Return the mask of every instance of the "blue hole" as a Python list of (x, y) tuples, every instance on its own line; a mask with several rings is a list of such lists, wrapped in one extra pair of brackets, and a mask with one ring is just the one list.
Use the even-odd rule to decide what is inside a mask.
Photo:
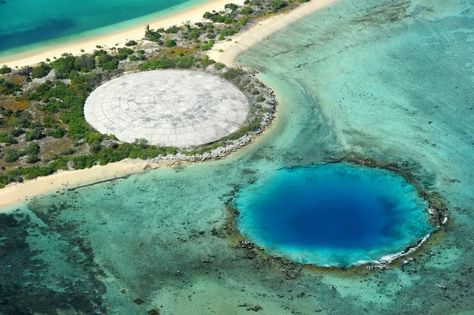
[(385, 170), (357, 166), (345, 163), (339, 163), (313, 167), (305, 167), (280, 170), (275, 174), (241, 190), (236, 199), (236, 206), (240, 212), (237, 224), (243, 234), (272, 253), (290, 258), (299, 262), (321, 265), (340, 266), (347, 266), (366, 261), (378, 260), (386, 255), (402, 251), (405, 247), (414, 243), (432, 230), (428, 220), (427, 203), (419, 197), (415, 188), (398, 175)]

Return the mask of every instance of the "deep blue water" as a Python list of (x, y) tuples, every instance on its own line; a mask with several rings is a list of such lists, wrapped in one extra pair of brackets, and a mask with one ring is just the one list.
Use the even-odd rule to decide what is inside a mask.
[[(309, 263), (347, 265), (362, 260), (373, 260), (398, 251), (430, 232), (425, 202), (419, 198), (415, 189), (401, 177), (384, 170), (355, 166), (343, 163), (312, 167), (282, 169), (276, 174), (240, 192), (236, 200), (236, 206), (240, 212), (239, 227), (243, 233), (259, 244), (280, 254), (292, 257), (296, 254), (298, 260)], [(323, 252), (336, 259), (318, 256)], [(346, 257), (338, 257), (342, 252), (347, 253)]]
[(327, 182), (321, 180), (290, 178), (284, 183), (274, 188), (273, 196), (267, 196), (258, 206), (259, 218), (263, 230), (271, 237), (273, 242), (284, 243), (299, 246), (318, 246), (344, 248), (363, 248), (382, 244), (386, 238), (397, 237), (396, 226), (400, 225), (401, 216), (397, 209), (396, 201), (373, 188), (371, 184), (359, 186), (357, 182), (345, 182), (343, 176), (338, 175)]
[[(86, 0), (79, 1), (75, 0), (66, 1), (60, 0), (48, 0), (47, 2), (39, 0), (5, 0), (0, 2), (0, 53), (27, 45), (36, 44), (49, 40), (55, 40), (63, 37), (80, 34), (156, 13), (164, 13), (178, 5), (192, 5), (203, 0), (120, 0), (108, 1)], [(117, 30), (115, 27), (106, 31)]]

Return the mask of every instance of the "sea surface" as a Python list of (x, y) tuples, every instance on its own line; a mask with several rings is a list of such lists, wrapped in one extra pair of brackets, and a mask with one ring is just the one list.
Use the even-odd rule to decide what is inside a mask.
[(120, 0), (107, 1), (87, 0), (72, 0), (68, 1), (58, 0), (50, 0), (46, 1), (38, 0), (2, 0), (0, 4), (0, 56), (4, 56), (9, 54), (43, 46), (55, 42), (74, 39), (81, 37), (100, 34), (104, 32), (116, 31), (127, 26), (135, 24), (144, 20), (150, 20), (159, 16), (165, 16), (206, 0)]
[[(260, 314), (434, 314), (469, 313), (474, 310), (474, 171), (474, 5), (471, 0), (339, 0), (335, 5), (310, 15), (275, 34), (239, 56), (239, 63), (260, 70), (260, 78), (276, 91), (280, 103), (277, 116), (271, 128), (253, 144), (224, 160), (149, 172), (115, 181), (47, 195), (15, 207), (16, 215), (0, 215), (0, 310), (10, 314), (25, 311), (52, 314), (59, 308), (87, 313), (140, 314), (158, 308), (161, 314), (247, 314), (258, 306)], [(239, 191), (275, 174), (281, 169), (310, 166), (355, 155), (382, 162), (395, 163), (407, 170), (429, 191), (438, 193), (448, 206), (450, 220), (446, 230), (429, 239), (420, 251), (402, 264), (375, 270), (335, 270), (300, 267), (249, 253), (226, 235), (229, 223), (228, 206)]]

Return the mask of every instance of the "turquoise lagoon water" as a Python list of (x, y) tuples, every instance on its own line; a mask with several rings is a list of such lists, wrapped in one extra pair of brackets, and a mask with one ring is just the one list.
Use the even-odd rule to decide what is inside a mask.
[[(258, 314), (425, 314), (469, 313), (474, 310), (473, 192), (474, 128), (474, 14), (472, 0), (361, 1), (341, 0), (330, 8), (314, 13), (277, 33), (240, 56), (240, 63), (260, 69), (260, 77), (276, 91), (281, 104), (274, 125), (254, 144), (222, 161), (150, 172), (116, 181), (48, 195), (18, 206), (17, 215), (0, 215), (0, 289), (1, 311), (19, 309), (52, 314), (58, 309), (89, 313), (141, 314), (154, 308), (165, 314), (248, 314), (247, 308), (258, 305), (263, 308)], [(338, 271), (312, 270), (251, 255), (226, 237), (228, 217), (225, 210), (237, 192), (274, 175), (278, 170), (323, 163), (331, 159), (339, 159), (352, 154), (383, 162), (392, 162), (409, 171), (429, 190), (440, 194), (449, 207), (450, 222), (445, 233), (428, 240), (426, 246), (403, 265), (370, 271)], [(139, 305), (132, 301), (139, 297), (145, 302)]]
[(50, 0), (46, 2), (39, 0), (5, 0), (0, 3), (0, 56), (16, 51), (23, 51), (31, 47), (31, 45), (53, 40), (63, 39), (67, 37), (82, 35), (86, 33), (96, 33), (100, 31), (113, 31), (132, 23), (137, 23), (138, 19), (159, 15), (164, 15), (204, 1), (206, 0), (140, 0), (136, 1), (126, 0), (102, 1), (90, 0), (76, 1)]
[(329, 266), (347, 266), (368, 261), (375, 261), (387, 255), (400, 252), (409, 244), (414, 244), (432, 230), (427, 221), (427, 204), (419, 196), (413, 186), (400, 177), (385, 170), (343, 164), (328, 164), (316, 167), (304, 167), (279, 170), (268, 178), (258, 180), (256, 184), (250, 185), (239, 191), (235, 206), (239, 212), (238, 222), (239, 229), (250, 238), (274, 254), (282, 255), (302, 263)]

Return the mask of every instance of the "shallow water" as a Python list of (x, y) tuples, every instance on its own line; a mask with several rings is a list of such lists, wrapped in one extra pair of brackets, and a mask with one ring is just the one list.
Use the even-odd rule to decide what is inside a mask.
[[(125, 27), (117, 24), (144, 17), (153, 14), (165, 14), (175, 10), (174, 6), (180, 5), (180, 10), (190, 5), (202, 2), (201, 0), (161, 0), (157, 1), (151, 0), (122, 0), (106, 1), (88, 0), (76, 1), (48, 0), (46, 5), (42, 0), (24, 0), (20, 1), (10, 0), (0, 1), (0, 55), (5, 55), (13, 49), (17, 51), (23, 46), (40, 43), (49, 40), (57, 40), (68, 36), (77, 35), (92, 31), (116, 31), (118, 27)], [(111, 25), (115, 25), (112, 30)]]
[[(454, 0), (393, 1), (377, 0), (360, 1), (342, 0), (332, 7), (313, 14), (276, 34), (242, 55), (240, 63), (261, 69), (261, 78), (276, 90), (280, 101), (279, 114), (272, 128), (255, 143), (225, 160), (169, 170), (158, 170), (116, 181), (43, 197), (18, 207), (23, 215), (14, 220), (7, 216), (0, 216), (2, 234), (0, 279), (2, 307), (19, 307), (50, 313), (57, 308), (75, 308), (86, 313), (93, 309), (134, 315), (156, 307), (163, 314), (246, 314), (250, 306), (261, 305), (260, 314), (311, 314), (316, 312), (338, 314), (383, 313), (387, 314), (452, 313), (474, 310), (473, 242), (474, 178), (472, 168), (474, 153), (474, 65), (473, 60), (474, 14), (472, 1)], [(371, 272), (311, 270), (250, 254), (228, 237), (226, 208), (237, 191), (285, 167), (304, 166), (341, 158), (354, 153), (369, 159), (395, 163), (409, 171), (429, 190), (440, 193), (449, 206), (450, 223), (446, 231), (429, 240), (422, 250), (404, 265)], [(131, 301), (138, 296), (145, 301), (140, 306)]]
[(376, 261), (389, 254), (399, 253), (432, 231), (428, 223), (427, 204), (419, 197), (415, 188), (399, 176), (384, 170), (357, 166), (343, 163), (311, 167), (304, 167), (279, 170), (267, 178), (259, 178), (256, 183), (245, 187), (239, 191), (234, 205), (239, 212), (238, 225), (241, 232), (270, 253), (283, 256), (302, 263), (329, 266), (340, 266), (345, 267), (367, 261)]

